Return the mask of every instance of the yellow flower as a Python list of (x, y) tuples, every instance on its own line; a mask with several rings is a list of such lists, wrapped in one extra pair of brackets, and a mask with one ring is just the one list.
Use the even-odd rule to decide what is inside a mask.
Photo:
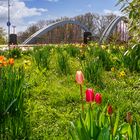
[(31, 65), (31, 61), (29, 60), (25, 60), (24, 63), (24, 68), (26, 69)]
[(122, 77), (126, 76), (126, 73), (123, 71), (122, 70), (119, 74), (120, 77)]
[(106, 49), (106, 46), (105, 45), (101, 45), (102, 49)]
[(114, 66), (113, 68), (112, 66), (111, 71), (114, 72), (115, 70)]
[(126, 48), (123, 46), (119, 46), (120, 51), (121, 50), (124, 50)]

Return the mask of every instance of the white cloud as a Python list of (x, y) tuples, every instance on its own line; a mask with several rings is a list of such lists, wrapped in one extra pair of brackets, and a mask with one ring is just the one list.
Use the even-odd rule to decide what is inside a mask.
[(122, 13), (119, 11), (115, 11), (107, 9), (104, 9), (103, 12), (105, 14), (114, 14), (118, 16), (122, 16)]
[[(16, 26), (17, 26), (17, 31), (19, 31), (25, 29), (28, 25), (28, 24), (25, 20), (25, 18), (29, 18), (35, 16), (41, 16), (42, 14), (43, 13), (48, 11), (47, 9), (41, 8), (30, 8), (26, 6), (25, 2), (24, 2), (20, 0), (14, 0), (11, 4), (10, 9), (11, 23)], [(4, 26), (2, 27), (7, 28), (6, 26), (7, 18), (8, 9), (7, 6), (7, 2), (3, 1), (0, 1), (0, 26)]]

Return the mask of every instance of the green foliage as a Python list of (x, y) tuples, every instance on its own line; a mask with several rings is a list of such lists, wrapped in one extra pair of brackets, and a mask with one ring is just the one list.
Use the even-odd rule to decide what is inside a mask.
[(108, 71), (109, 70), (110, 70), (113, 64), (111, 58), (110, 60), (110, 55), (106, 50), (101, 48), (102, 47), (90, 47), (89, 49), (88, 47), (88, 52), (90, 56), (90, 57), (94, 57), (95, 59), (97, 56), (102, 63), (104, 69)]
[(80, 49), (76, 47), (72, 46), (68, 46), (66, 49), (67, 53), (72, 57), (77, 57), (79, 55), (80, 51)]
[(99, 86), (102, 87), (104, 86), (103, 83), (102, 77), (103, 71), (102, 63), (99, 59), (99, 57), (95, 57), (97, 58), (87, 59), (82, 62), (82, 66), (84, 73), (84, 75), (87, 81)]
[(129, 68), (129, 69), (131, 72), (134, 71), (140, 72), (140, 44), (137, 44), (135, 45), (127, 51), (124, 55), (124, 65)]
[[(106, 106), (102, 109), (94, 104), (93, 109), (90, 107), (85, 114), (82, 113), (80, 117), (75, 123), (71, 122), (71, 127), (69, 132), (73, 140), (113, 140), (117, 140), (119, 137), (119, 140), (129, 139), (130, 140), (135, 140), (140, 138), (139, 129), (140, 129), (139, 122), (137, 122), (134, 120), (132, 124), (125, 122), (121, 124), (119, 124), (119, 111), (115, 114), (111, 114), (110, 116), (107, 112), (107, 106)], [(132, 117), (131, 115), (130, 117)]]
[[(132, 137), (138, 140), (139, 132), (139, 123), (140, 98), (139, 73), (137, 72), (131, 73), (128, 68), (123, 66), (124, 62), (121, 57), (123, 53), (119, 51), (119, 47), (114, 48), (114, 47), (110, 45), (104, 50), (95, 46), (94, 49), (84, 45), (84, 48), (79, 47), (77, 50), (82, 50), (82, 54), (84, 54), (84, 59), (80, 59), (81, 52), (74, 57), (69, 54), (67, 50), (69, 46), (68, 44), (66, 45), (55, 45), (47, 46), (44, 48), (37, 48), (30, 54), (22, 53), (21, 58), (15, 60), (16, 72), (15, 76), (20, 77), (18, 73), (18, 67), (26, 64), (25, 74), (24, 78), (25, 82), (21, 84), (23, 88), (26, 82), (26, 92), (21, 89), (23, 98), (23, 108), (21, 105), (20, 113), (19, 115), (19, 111), (15, 111), (15, 104), (14, 99), (8, 103), (4, 110), (9, 106), (10, 107), (3, 120), (1, 118), (0, 127), (0, 139), (8, 140), (19, 139), (29, 139), (33, 140), (44, 139), (56, 139), (65, 140), (70, 139), (69, 133), (68, 131), (70, 127), (70, 121), (74, 121), (78, 120), (78, 116), (80, 111), (81, 103), (80, 105), (79, 88), (75, 83), (75, 71), (83, 69), (87, 66), (89, 71), (92, 70), (91, 77), (94, 78), (94, 77), (98, 78), (99, 72), (101, 80), (105, 86), (104, 88), (100, 88), (100, 81), (95, 87), (94, 91), (98, 90), (104, 97), (103, 102), (104, 107), (108, 99), (114, 107), (114, 112), (112, 116), (112, 124), (110, 127), (110, 119), (106, 112), (106, 107), (103, 112), (103, 108), (99, 109), (99, 108), (93, 105), (93, 110), (87, 115), (85, 114), (81, 116), (83, 123), (76, 123), (75, 127), (79, 126), (81, 127), (87, 123), (88, 125), (90, 122), (96, 122), (97, 124), (90, 129), (89, 124), (87, 128), (80, 129), (78, 133), (82, 133), (85, 135), (90, 134), (91, 137), (96, 136), (100, 134), (99, 138), (102, 139), (103, 135), (101, 134), (107, 133), (104, 137), (108, 138), (108, 133), (110, 135), (111, 127), (115, 127), (114, 135), (120, 137), (117, 139), (126, 137), (125, 131), (126, 133), (130, 132), (130, 127), (133, 128), (132, 133)], [(134, 115), (133, 123), (129, 125), (128, 123), (124, 122), (125, 116), (125, 112), (129, 112), (128, 111), (132, 112), (133, 117)], [(70, 73), (65, 75), (65, 72), (61, 71), (58, 63), (58, 59), (62, 68), (70, 67)], [(92, 82), (88, 81), (85, 76), (85, 80), (84, 82), (86, 86), (83, 86), (83, 91), (85, 91), (85, 87), (93, 85)], [(45, 67), (42, 66), (42, 63), (46, 63), (44, 59), (49, 61), (47, 72)], [(9, 91), (16, 86), (18, 86), (18, 82), (14, 82), (16, 84), (11, 84), (9, 87)], [(91, 116), (92, 113), (95, 117), (90, 119), (90, 121), (87, 119), (89, 114)], [(41, 50), (41, 54), (45, 55), (49, 52), (49, 57), (47, 60), (47, 56), (38, 55), (40, 52)], [(0, 84), (0, 97), (3, 96), (3, 92)], [(94, 134), (92, 129), (97, 129), (96, 131), (97, 133), (100, 129), (100, 133)], [(126, 74), (122, 77), (119, 76), (123, 70)], [(77, 131), (71, 131), (77, 135), (73, 136), (78, 139), (77, 134)], [(114, 71), (108, 71), (110, 67), (114, 67)], [(36, 62), (34, 54), (37, 54), (37, 61)], [(119, 111), (119, 116), (116, 111), (118, 107)], [(106, 127), (106, 121), (110, 128)], [(122, 130), (120, 135), (122, 136), (118, 136), (120, 130)], [(78, 57), (79, 57), (82, 64), (81, 66)], [(16, 92), (16, 88), (14, 93), (18, 93), (19, 90)], [(5, 74), (7, 78), (9, 74)], [(82, 132), (86, 129), (86, 133)], [(38, 59), (38, 56), (42, 58)], [(37, 65), (39, 65), (39, 70), (37, 66)], [(8, 67), (2, 67), (6, 69)], [(51, 47), (50, 49), (46, 47)], [(60, 57), (60, 60), (57, 58)], [(1, 102), (2, 98), (0, 98)], [(72, 126), (72, 130), (74, 129)], [(136, 130), (137, 128), (138, 132)]]
[(62, 74), (66, 75), (70, 74), (70, 68), (69, 61), (69, 57), (67, 53), (65, 52), (67, 51), (58, 50), (57, 55), (57, 69), (60, 74)]
[(6, 41), (4, 37), (5, 36), (5, 32), (3, 28), (1, 26), (0, 29), (0, 44), (2, 44), (2, 45), (6, 43)]
[(0, 37), (0, 44), (2, 45), (6, 43), (5, 39), (1, 36)]
[(8, 55), (9, 58), (20, 58), (21, 56), (21, 49), (19, 48), (13, 48), (15, 49), (11, 49)]
[(46, 47), (41, 48), (37, 48), (37, 46), (34, 50), (34, 54), (33, 55), (36, 63), (39, 69), (44, 68), (49, 69), (50, 57), (50, 52), (51, 48), (46, 46)]
[(23, 68), (19, 68), (17, 69), (12, 66), (6, 66), (8, 67), (4, 67), (0, 68), (0, 110), (0, 139), (6, 140), (6, 139), (10, 140), (15, 139), (23, 139), (28, 137), (27, 133), (30, 131), (27, 132), (24, 110), (24, 96), (25, 90), (23, 86), (25, 73), (24, 72)]
[(118, 0), (118, 4), (122, 5), (121, 9), (123, 12), (128, 14), (129, 16), (129, 29), (131, 36), (133, 36), (132, 40), (130, 41), (134, 40), (136, 44), (137, 43), (140, 43), (140, 38), (139, 40), (140, 32), (139, 24), (140, 22), (140, 17), (139, 19), (140, 15), (140, 1), (138, 0), (124, 1), (126, 0)]

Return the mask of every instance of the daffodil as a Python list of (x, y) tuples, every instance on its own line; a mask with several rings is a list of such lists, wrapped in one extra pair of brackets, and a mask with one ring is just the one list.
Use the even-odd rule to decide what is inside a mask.
[(105, 45), (101, 45), (102, 50), (103, 49), (106, 49), (106, 46)]
[(122, 77), (126, 76), (126, 73), (123, 71), (122, 70), (119, 74), (120, 77)]
[(111, 71), (114, 72), (115, 70), (114, 66), (113, 68), (112, 66)]

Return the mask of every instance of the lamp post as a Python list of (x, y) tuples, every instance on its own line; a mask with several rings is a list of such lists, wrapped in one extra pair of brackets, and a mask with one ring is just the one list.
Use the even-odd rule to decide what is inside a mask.
[(8, 0), (8, 19), (7, 23), (8, 29), (8, 45), (10, 51), (10, 24), (11, 26), (10, 19), (10, 0)]

